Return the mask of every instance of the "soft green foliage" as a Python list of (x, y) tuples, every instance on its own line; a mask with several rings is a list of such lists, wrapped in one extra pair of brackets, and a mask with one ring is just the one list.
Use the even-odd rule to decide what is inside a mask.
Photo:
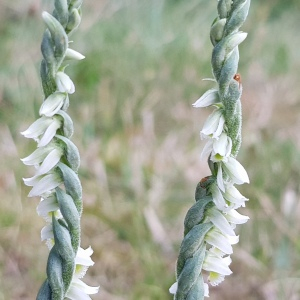
[[(206, 163), (197, 159), (203, 146), (195, 137), (207, 116), (204, 112), (199, 116), (190, 105), (212, 85), (201, 81), (204, 77), (211, 77), (210, 56), (212, 49), (208, 34), (215, 11), (216, 2), (203, 0), (133, 1), (85, 1), (83, 24), (74, 35), (74, 48), (87, 56), (84, 61), (69, 65), (68, 73), (77, 85), (69, 110), (72, 120), (76, 119), (74, 143), (80, 146), (81, 159), (80, 176), (84, 189), (83, 246), (93, 245), (95, 265), (85, 277), (90, 284), (101, 284), (101, 293), (94, 299), (113, 300), (150, 300), (171, 299), (168, 290), (174, 279), (174, 263), (179, 245), (178, 232), (183, 234), (182, 221), (193, 200), (193, 190), (198, 180), (207, 174)], [(241, 299), (274, 300), (267, 291), (275, 292), (279, 299), (299, 298), (298, 283), (292, 284), (293, 278), (299, 278), (299, 190), (300, 174), (299, 155), (299, 77), (298, 1), (253, 1), (251, 11), (243, 30), (249, 33), (247, 39), (240, 49), (242, 53), (239, 70), (243, 86), (243, 135), (247, 135), (239, 156), (249, 174), (252, 186), (245, 186), (241, 192), (251, 199), (244, 213), (251, 217), (246, 226), (240, 226), (240, 243), (234, 247), (235, 257), (232, 266), (234, 273), (219, 287), (210, 291), (210, 299), (235, 299), (238, 292)], [(44, 223), (35, 213), (37, 200), (27, 200), (28, 189), (23, 187), (20, 178), (28, 175), (28, 169), (18, 160), (34, 150), (35, 145), (18, 135), (37, 116), (41, 101), (41, 90), (39, 78), (40, 42), (44, 30), (40, 17), (41, 8), (28, 10), (27, 1), (2, 1), (0, 24), (0, 100), (1, 171), (0, 178), (1, 207), (0, 224), (0, 299), (34, 299), (36, 291), (43, 282), (47, 252), (41, 245), (39, 233)], [(154, 210), (166, 234), (161, 236), (149, 230), (149, 225), (144, 212), (149, 212), (149, 207)], [(287, 52), (286, 61), (278, 60), (276, 53), (282, 53)], [(286, 203), (292, 203), (292, 209), (286, 213), (284, 209)]]

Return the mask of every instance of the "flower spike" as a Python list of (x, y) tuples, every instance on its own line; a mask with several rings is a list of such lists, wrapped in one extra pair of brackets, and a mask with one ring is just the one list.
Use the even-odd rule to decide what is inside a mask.
[(81, 280), (89, 267), (95, 265), (90, 256), (94, 253), (91, 247), (84, 249), (80, 247), (80, 220), (82, 212), (82, 189), (80, 180), (77, 174), (80, 163), (80, 158), (78, 149), (70, 139), (73, 133), (73, 122), (67, 111), (69, 104), (69, 94), (75, 93), (75, 86), (72, 80), (65, 72), (66, 60), (81, 60), (85, 57), (78, 52), (69, 48), (69, 35), (79, 26), (81, 19), (81, 0), (55, 0), (53, 15), (43, 11), (42, 17), (47, 28), (44, 34), (41, 47), (43, 58), (40, 71), (44, 95), (44, 100), (39, 111), (40, 118), (35, 121), (29, 128), (21, 133), (25, 138), (30, 138), (37, 142), (37, 149), (30, 155), (22, 159), (25, 165), (34, 166), (36, 170), (33, 177), (23, 179), (25, 185), (32, 187), (28, 197), (42, 197), (37, 207), (37, 214), (46, 220), (46, 224), (41, 231), (41, 238), (46, 244), (50, 250), (46, 270), (47, 276), (37, 295), (37, 300), (70, 299), (91, 299), (90, 295), (98, 293), (99, 287), (90, 287)]
[(202, 179), (196, 187), (195, 198), (196, 202), (187, 213), (184, 223), (184, 237), (181, 245), (177, 262), (176, 282), (170, 288), (170, 293), (174, 295), (174, 300), (196, 299), (201, 300), (209, 296), (209, 285), (215, 286), (221, 283), (232, 272), (229, 267), (231, 260), (230, 256), (233, 252), (232, 245), (238, 243), (239, 238), (234, 231), (236, 225), (246, 223), (249, 218), (237, 212), (236, 208), (244, 207), (247, 200), (237, 189), (234, 185), (238, 184), (249, 183), (249, 178), (245, 169), (236, 159), (241, 143), (241, 94), (242, 90), (237, 72), (239, 57), (238, 45), (246, 39), (247, 33), (239, 31), (247, 16), (251, 0), (237, 0), (233, 1), (218, 0), (218, 15), (211, 28), (210, 36), (213, 46), (212, 57), (213, 81), (217, 83), (217, 87), (209, 90), (192, 105), (196, 108), (214, 106), (215, 109), (205, 122), (200, 133), (202, 139), (206, 139), (207, 142), (200, 157), (208, 157), (208, 164), (212, 174)]

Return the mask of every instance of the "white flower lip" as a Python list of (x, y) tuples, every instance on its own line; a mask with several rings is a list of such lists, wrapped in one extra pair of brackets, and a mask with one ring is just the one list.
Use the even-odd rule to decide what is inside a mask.
[(220, 102), (218, 90), (216, 89), (210, 89), (201, 96), (196, 102), (192, 104), (193, 107), (198, 108), (210, 106), (212, 105)]
[(68, 75), (63, 72), (57, 72), (55, 80), (56, 80), (56, 83), (58, 91), (64, 93), (73, 94), (75, 91), (75, 87), (73, 82)]

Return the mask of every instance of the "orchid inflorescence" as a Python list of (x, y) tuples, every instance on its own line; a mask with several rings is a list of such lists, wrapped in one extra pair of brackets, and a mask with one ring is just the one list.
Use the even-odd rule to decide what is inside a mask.
[(80, 220), (82, 212), (82, 187), (77, 174), (80, 163), (80, 156), (77, 148), (70, 139), (73, 133), (73, 123), (71, 118), (66, 112), (69, 105), (69, 94), (75, 93), (75, 87), (71, 79), (65, 72), (68, 61), (84, 59), (83, 55), (69, 47), (69, 37), (81, 22), (81, 8), (82, 0), (55, 0), (55, 7), (53, 15), (43, 11), (42, 16), (47, 28), (44, 34), (41, 47), (43, 58), (41, 65), (41, 74), (43, 90), (45, 99), (39, 110), (40, 118), (33, 123), (29, 128), (22, 133), (25, 137), (34, 139), (37, 143), (37, 149), (30, 155), (22, 160), (25, 165), (32, 165), (37, 169), (33, 177), (24, 179), (24, 183), (32, 188), (28, 196), (33, 197), (40, 196), (41, 200), (37, 208), (37, 213), (46, 220), (47, 224), (41, 231), (41, 239), (45, 240), (50, 251), (47, 263), (47, 278), (42, 285), (36, 299), (54, 300), (59, 299), (91, 299), (89, 295), (97, 293), (99, 288), (89, 286), (81, 280), (88, 268), (94, 264), (91, 258), (93, 251), (91, 247), (84, 249), (80, 247)]
[[(251, 0), (218, 0), (218, 16), (212, 24), (210, 35), (211, 41), (214, 47), (211, 60), (214, 78), (216, 87), (209, 90), (192, 105), (197, 108), (208, 107), (214, 107), (215, 109), (205, 122), (200, 134), (202, 139), (208, 140), (202, 152), (202, 157), (208, 157), (208, 164), (212, 174), (204, 178), (198, 183), (195, 194), (196, 203), (187, 212), (184, 223), (184, 238), (181, 245), (177, 263), (176, 274), (177, 281), (171, 286), (170, 291), (176, 300), (196, 299), (200, 300), (209, 295), (209, 288), (208, 283), (214, 286), (222, 282), (226, 276), (232, 273), (229, 267), (231, 260), (230, 256), (233, 252), (232, 245), (238, 243), (239, 238), (234, 231), (236, 225), (245, 223), (249, 218), (238, 213), (236, 209), (243, 207), (248, 199), (243, 196), (234, 185), (249, 183), (249, 179), (246, 170), (236, 159), (241, 143), (241, 99), (242, 87), (237, 72), (239, 57), (238, 45), (244, 41), (247, 34), (239, 31), (247, 16)], [(207, 280), (203, 279), (203, 270), (208, 273)]]

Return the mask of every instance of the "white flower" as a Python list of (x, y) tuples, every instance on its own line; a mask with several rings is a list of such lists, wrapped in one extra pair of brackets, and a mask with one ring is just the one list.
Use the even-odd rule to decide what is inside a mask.
[(49, 239), (54, 239), (53, 229), (52, 224), (48, 224), (42, 228), (41, 233), (41, 240), (43, 241)]
[(169, 289), (169, 293), (172, 294), (174, 294), (175, 295), (177, 291), (178, 287), (178, 282), (176, 281)]
[(44, 115), (48, 117), (51, 117), (57, 113), (61, 108), (62, 107), (67, 96), (67, 94), (65, 93), (60, 92), (56, 92), (52, 94), (51, 94), (43, 103), (39, 111), (40, 116), (41, 115)]
[(209, 116), (205, 122), (202, 130), (201, 131), (201, 137), (204, 138), (210, 137), (213, 138), (218, 138), (222, 132), (224, 127), (225, 120), (222, 110), (218, 109), (217, 109)]
[(50, 147), (49, 146), (45, 147), (37, 148), (33, 153), (26, 157), (20, 160), (26, 165), (30, 165), (37, 166), (41, 163), (43, 162), (43, 161), (47, 156), (53, 149), (53, 147)]
[(54, 168), (60, 160), (61, 157), (63, 153), (63, 150), (59, 148), (54, 148), (46, 157), (43, 161), (41, 165), (37, 170), (36, 175), (40, 175), (45, 174)]
[(42, 228), (41, 233), (41, 241), (42, 241), (46, 240), (46, 244), (49, 250), (53, 247), (55, 243), (54, 242), (54, 237), (52, 224), (48, 224)]
[(224, 282), (225, 277), (224, 275), (214, 272), (210, 272), (208, 279), (208, 280), (212, 286), (216, 286), (222, 282), (223, 280)]
[(85, 58), (85, 56), (78, 52), (70, 48), (69, 47), (66, 51), (65, 55), (65, 59), (68, 60), (68, 59), (81, 60)]
[(72, 94), (75, 92), (75, 88), (74, 84), (68, 75), (67, 75), (63, 72), (57, 72), (55, 80), (56, 80), (56, 83), (58, 91), (64, 93)]
[(230, 137), (229, 137), (224, 133), (222, 133), (219, 137), (219, 138), (214, 140), (212, 147), (213, 148), (212, 151), (211, 160), (214, 162), (222, 161), (227, 159), (230, 156), (232, 147), (232, 141)]
[(247, 173), (243, 166), (234, 158), (232, 157), (228, 157), (227, 161), (223, 161), (222, 163), (223, 165), (222, 166), (227, 175), (229, 176), (233, 183), (239, 184), (248, 183), (249, 183), (249, 178)]
[(193, 105), (193, 107), (199, 108), (200, 107), (205, 107), (210, 106), (212, 105), (220, 102), (218, 90), (216, 89), (210, 89), (201, 96)]
[[(206, 255), (203, 264), (202, 268), (207, 271), (210, 272), (218, 273), (223, 278), (228, 275), (232, 274), (232, 272), (229, 268), (229, 266), (231, 262), (231, 260), (229, 256), (225, 257), (221, 257), (216, 255), (212, 252), (210, 251), (206, 251)], [(211, 278), (209, 278), (210, 281), (212, 285), (216, 285), (217, 283), (211, 281)]]
[(227, 185), (225, 191), (225, 193), (223, 193), (223, 198), (224, 196), (225, 200), (231, 203), (230, 207), (235, 209), (241, 207), (245, 207), (245, 201), (246, 201), (250, 200), (248, 199), (241, 194), (233, 185)]
[(43, 116), (42, 117), (35, 121), (28, 129), (23, 132), (21, 132), (21, 134), (28, 138), (31, 138), (38, 142), (38, 147), (43, 147), (47, 145), (52, 139), (55, 135), (57, 130), (61, 125), (61, 121), (60, 119), (55, 117), (51, 118)]
[(242, 215), (235, 210), (233, 209), (231, 210), (225, 214), (225, 217), (228, 221), (229, 222), (233, 224), (242, 224), (246, 223), (249, 219), (249, 217), (244, 215)]
[(27, 138), (32, 138), (36, 140), (37, 139), (41, 136), (52, 122), (53, 120), (52, 118), (48, 118), (43, 116), (35, 121), (28, 129), (20, 133)]
[(80, 299), (81, 300), (87, 300), (92, 299), (87, 295), (98, 293), (100, 287), (93, 287), (89, 286), (80, 280), (85, 274), (89, 266), (95, 265), (91, 258), (93, 251), (91, 247), (89, 247), (86, 249), (79, 247), (76, 256), (75, 261), (76, 267), (71, 283), (70, 287), (66, 294), (66, 299), (76, 300)]
[(52, 215), (51, 213), (59, 210), (59, 207), (57, 199), (55, 195), (53, 194), (51, 194), (51, 195), (45, 198), (41, 198), (41, 200), (38, 206), (37, 207), (37, 212), (39, 216), (41, 216), (47, 220), (45, 221), (51, 222)]
[(49, 192), (54, 189), (62, 183), (62, 178), (56, 173), (50, 173), (44, 176), (42, 176), (38, 175), (31, 178), (23, 179), (24, 183), (29, 186), (33, 186), (33, 187), (28, 196), (28, 197), (41, 196), (46, 193)]
[(74, 275), (70, 285), (70, 286), (66, 294), (66, 298), (68, 299), (75, 300), (91, 300), (91, 299), (88, 295), (94, 294), (98, 293), (99, 289), (99, 287), (93, 287), (89, 286), (83, 282), (75, 276)]
[(57, 118), (53, 118), (53, 121), (46, 130), (44, 134), (38, 143), (38, 147), (42, 147), (47, 145), (53, 138), (55, 135), (58, 128), (60, 128), (61, 124), (61, 121)]
[(221, 232), (220, 230), (215, 227), (214, 227), (206, 234), (205, 239), (206, 242), (222, 251), (225, 254), (232, 254), (233, 250), (231, 245), (234, 244), (238, 243), (240, 237), (236, 236), (230, 236)]
[(76, 268), (75, 273), (77, 277), (78, 278), (82, 278), (85, 274), (88, 268), (89, 267), (94, 265), (94, 263), (91, 258), (91, 256), (93, 253), (93, 251), (91, 247), (89, 247), (86, 249), (79, 247), (78, 251), (77, 252), (75, 260)]

